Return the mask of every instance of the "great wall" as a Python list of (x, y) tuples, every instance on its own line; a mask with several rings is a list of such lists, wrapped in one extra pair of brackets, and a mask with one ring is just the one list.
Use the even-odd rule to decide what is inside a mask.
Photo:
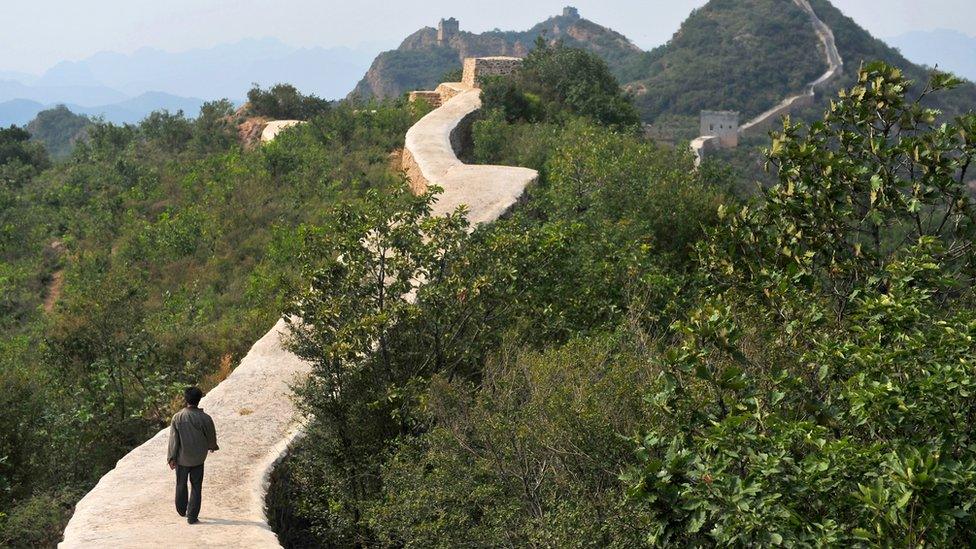
[[(691, 147), (696, 157), (696, 164), (699, 164), (707, 153), (720, 148), (735, 148), (738, 144), (738, 138), (763, 135), (783, 116), (798, 108), (814, 105), (818, 93), (842, 75), (843, 71), (843, 60), (837, 47), (832, 29), (821, 20), (807, 0), (792, 0), (796, 5), (807, 14), (821, 43), (828, 67), (826, 72), (816, 80), (808, 84), (802, 93), (785, 98), (779, 103), (741, 126), (737, 124), (738, 113), (728, 112), (704, 111), (702, 115), (701, 128), (701, 136), (691, 142)], [(736, 121), (734, 131), (736, 137), (731, 140), (727, 132), (710, 132), (705, 128), (720, 120), (726, 122), (734, 115)]]
[[(221, 449), (207, 460), (200, 525), (190, 526), (173, 509), (173, 475), (165, 462), (168, 428), (123, 457), (78, 504), (65, 532), (60, 548), (152, 547), (173, 546), (253, 548), (281, 546), (266, 519), (265, 500), (271, 472), (300, 432), (303, 424), (292, 399), (292, 387), (310, 374), (310, 366), (288, 351), (283, 344), (287, 326), (283, 319), (255, 344), (232, 374), (207, 394), (200, 405), (215, 419)], [(481, 107), (479, 83), (483, 76), (510, 73), (520, 61), (513, 58), (487, 58), (467, 61), (462, 82), (443, 84), (438, 92), (422, 94), (440, 105), (411, 127), (406, 136), (402, 163), (412, 189), (418, 193), (435, 184), (443, 189), (433, 207), (433, 215), (446, 215), (464, 203), (471, 224), (490, 222), (510, 209), (539, 174), (531, 169), (501, 166), (467, 165), (458, 160), (456, 151), (467, 122)], [(270, 122), (261, 135), (265, 142), (299, 121)], [(178, 541), (192, 532), (193, 543), (181, 545)]]
[[(268, 524), (265, 503), (271, 472), (304, 427), (292, 398), (292, 387), (310, 375), (311, 367), (284, 348), (287, 324), (281, 319), (251, 349), (231, 375), (208, 393), (201, 404), (217, 423), (221, 449), (208, 458), (201, 526), (190, 526), (173, 511), (173, 476), (165, 463), (167, 428), (123, 457), (77, 505), (59, 548), (181, 546), (172, 540), (184, 539), (191, 528), (195, 547), (280, 547), (276, 535)], [(467, 205), (467, 217), (473, 225), (494, 221), (514, 206), (539, 173), (527, 168), (463, 164), (456, 156), (468, 125), (481, 106), (480, 80), (487, 76), (511, 74), (521, 60), (508, 57), (466, 58), (461, 82), (441, 83), (436, 90), (411, 92), (410, 101), (425, 100), (435, 108), (407, 131), (401, 164), (413, 192), (423, 192), (433, 184), (443, 189), (433, 208), (433, 215), (446, 215), (462, 204)], [(787, 99), (739, 128), (737, 113), (714, 112), (702, 119), (702, 136), (691, 143), (699, 159), (713, 147), (736, 146), (740, 137), (763, 131), (774, 121), (797, 106), (812, 104), (817, 93), (841, 74), (843, 63), (830, 28), (819, 19), (807, 0), (792, 0), (811, 17), (828, 59), (828, 71), (799, 94)], [(260, 135), (263, 142), (271, 141), (281, 132), (302, 122), (293, 119), (269, 122)], [(451, 21), (446, 32), (457, 31)], [(720, 135), (706, 135), (706, 127)]]

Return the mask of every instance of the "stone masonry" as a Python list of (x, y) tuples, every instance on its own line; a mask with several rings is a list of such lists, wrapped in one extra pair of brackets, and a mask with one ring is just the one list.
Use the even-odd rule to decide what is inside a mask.
[(738, 144), (739, 118), (739, 113), (732, 111), (701, 111), (700, 136), (711, 136), (718, 137), (718, 145), (723, 148), (736, 148)]
[(492, 57), (468, 58), (464, 60), (462, 83), (474, 88), (479, 88), (484, 78), (494, 76), (508, 76), (515, 72), (522, 62), (521, 58), (511, 57), (499, 57)]
[(445, 45), (450, 43), (452, 39), (459, 35), (459, 21), (452, 17), (448, 19), (441, 19), (438, 26), (437, 40), (439, 45)]
[(454, 97), (466, 91), (480, 88), (484, 78), (491, 76), (507, 76), (515, 72), (522, 62), (521, 58), (513, 57), (484, 57), (482, 58), (468, 58), (464, 61), (462, 81), (441, 83), (435, 91), (418, 91), (410, 92), (409, 98), (411, 102), (423, 99), (435, 107), (441, 106)]

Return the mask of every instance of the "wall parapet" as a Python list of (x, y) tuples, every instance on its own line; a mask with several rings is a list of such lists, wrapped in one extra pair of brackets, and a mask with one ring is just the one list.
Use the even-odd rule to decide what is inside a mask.
[(539, 174), (535, 170), (519, 167), (465, 164), (457, 158), (457, 150), (466, 126), (481, 107), (480, 89), (469, 89), (460, 93), (424, 117), (407, 132), (402, 164), (412, 190), (417, 193), (425, 192), (432, 184), (444, 190), (437, 196), (434, 208), (435, 215), (446, 215), (462, 204), (467, 205), (469, 222), (476, 224), (497, 219), (515, 205), (528, 185), (537, 180)]

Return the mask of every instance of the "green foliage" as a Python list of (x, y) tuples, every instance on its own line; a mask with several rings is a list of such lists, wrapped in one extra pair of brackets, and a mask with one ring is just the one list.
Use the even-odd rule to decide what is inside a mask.
[(140, 129), (145, 138), (156, 141), (164, 150), (174, 153), (178, 153), (184, 150), (193, 135), (193, 124), (187, 119), (182, 111), (172, 114), (167, 111), (154, 111), (141, 122)]
[(228, 149), (234, 142), (236, 138), (236, 130), (232, 123), (234, 111), (234, 104), (230, 101), (225, 99), (205, 103), (201, 108), (194, 125), (192, 146), (199, 152), (216, 152)]
[(330, 102), (312, 95), (303, 95), (293, 86), (289, 84), (277, 84), (264, 91), (256, 83), (248, 93), (248, 111), (255, 116), (266, 117), (275, 120), (308, 120), (329, 110)]
[[(178, 385), (197, 382), (208, 388), (219, 382), (284, 309), (299, 278), (300, 226), (315, 227), (338, 199), (354, 200), (368, 188), (381, 189), (400, 180), (389, 170), (389, 154), (420, 113), (402, 104), (374, 104), (366, 113), (341, 105), (280, 136), (280, 140), (252, 151), (243, 151), (234, 138), (229, 101), (206, 105), (195, 121), (178, 114), (154, 113), (137, 127), (94, 123), (68, 161), (34, 174), (15, 190), (0, 185), (0, 399), (0, 509), (10, 520), (0, 525), (0, 540), (16, 537), (48, 544), (55, 542), (73, 500), (59, 493), (88, 490), (123, 454), (158, 430), (171, 414)], [(38, 538), (26, 537), (20, 527), (36, 518)], [(39, 147), (12, 132), (28, 148)]]
[(61, 537), (64, 523), (68, 520), (73, 509), (73, 503), (83, 495), (75, 491), (67, 490), (53, 494), (33, 497), (19, 505), (9, 516), (0, 513), (0, 541), (5, 547), (16, 548), (33, 548), (54, 545)]
[(0, 128), (0, 189), (18, 188), (29, 180), (35, 174), (49, 165), (48, 157), (43, 147), (38, 144), (30, 142), (30, 134), (27, 130), (14, 126), (6, 129)]
[[(976, 115), (963, 116), (953, 125), (932, 126), (937, 114), (906, 98), (909, 86), (900, 71), (879, 63), (860, 72), (858, 83), (834, 104), (822, 121), (805, 130), (787, 122), (768, 153), (781, 182), (762, 193), (760, 204), (727, 217), (727, 225), (698, 249), (706, 284), (700, 302), (673, 328), (676, 340), (659, 362), (660, 377), (647, 399), (652, 419), (636, 444), (640, 464), (624, 474), (634, 504), (646, 507), (655, 519), (645, 534), (653, 544), (964, 546), (976, 533), (973, 510), (976, 463), (971, 441), (972, 387), (976, 380), (975, 326), (972, 312), (973, 208), (962, 182), (976, 150), (971, 134)], [(926, 90), (937, 91), (955, 83), (937, 74)]]
[[(638, 514), (623, 506), (623, 487), (613, 479), (630, 454), (628, 445), (613, 429), (631, 432), (640, 422), (640, 389), (648, 381), (638, 360), (625, 364), (611, 333), (632, 317), (667, 326), (694, 240), (713, 222), (721, 193), (707, 183), (704, 173), (693, 174), (689, 155), (658, 150), (636, 138), (579, 120), (563, 128), (548, 126), (559, 145), (538, 147), (546, 177), (512, 216), (466, 234), (456, 216), (436, 223), (457, 225), (420, 239), (417, 227), (437, 224), (408, 204), (368, 200), (366, 214), (340, 213), (335, 225), (314, 236), (305, 259), (307, 292), (293, 311), (306, 321), (294, 325), (298, 353), (316, 365), (316, 376), (303, 394), (302, 404), (315, 420), (286, 468), (274, 500), (292, 502), (275, 530), (287, 533), (286, 545), (371, 544), (450, 546), (474, 538), (486, 543), (562, 545), (578, 538), (589, 544), (626, 546), (642, 536)], [(673, 223), (642, 214), (659, 209), (684, 215), (689, 232), (674, 234)], [(577, 210), (577, 177), (592, 183), (585, 209)], [(598, 168), (616, 156), (626, 157), (604, 172)], [(616, 177), (602, 190), (596, 182), (611, 173)], [(533, 351), (569, 344), (566, 350)], [(388, 263), (391, 269), (380, 276), (379, 266)], [(392, 224), (405, 234), (387, 231)], [(591, 516), (606, 517), (595, 525)]]
[(626, 440), (615, 433), (633, 431), (641, 422), (640, 392), (650, 381), (647, 370), (617, 353), (618, 343), (606, 336), (583, 340), (544, 353), (507, 350), (485, 364), (480, 386), (435, 376), (425, 408), (436, 427), (419, 439), (406, 439), (383, 470), (383, 494), (369, 510), (367, 519), (384, 546), (458, 547), (477, 539), (484, 546), (543, 546), (634, 547), (642, 537), (639, 514), (623, 507), (615, 472), (630, 461), (631, 450)]
[(549, 46), (541, 38), (527, 57), (514, 77), (494, 80), (484, 84), (483, 100), (486, 109), (501, 109), (509, 121), (523, 120), (533, 122), (546, 120), (555, 121), (571, 116), (585, 117), (596, 123), (621, 129), (630, 129), (637, 126), (639, 118), (629, 99), (621, 91), (619, 85), (604, 61), (594, 54), (581, 49), (568, 48), (560, 44)]

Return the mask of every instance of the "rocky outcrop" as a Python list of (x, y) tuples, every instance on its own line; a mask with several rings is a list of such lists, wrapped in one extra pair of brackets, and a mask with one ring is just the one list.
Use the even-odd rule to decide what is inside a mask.
[[(515, 32), (490, 31), (478, 34), (462, 31), (443, 44), (438, 42), (437, 29), (426, 27), (407, 37), (397, 49), (381, 53), (352, 93), (354, 97), (367, 98), (371, 97), (386, 98), (396, 97), (415, 89), (429, 89), (435, 86), (447, 72), (456, 69), (465, 58), (500, 56), (525, 57), (537, 39), (541, 37), (550, 42), (562, 41), (565, 45), (587, 49), (607, 59), (637, 58), (643, 52), (623, 35), (573, 14), (566, 13), (545, 20), (527, 31)], [(402, 69), (407, 65), (415, 67), (411, 72)], [(423, 68), (421, 75), (416, 67)]]

